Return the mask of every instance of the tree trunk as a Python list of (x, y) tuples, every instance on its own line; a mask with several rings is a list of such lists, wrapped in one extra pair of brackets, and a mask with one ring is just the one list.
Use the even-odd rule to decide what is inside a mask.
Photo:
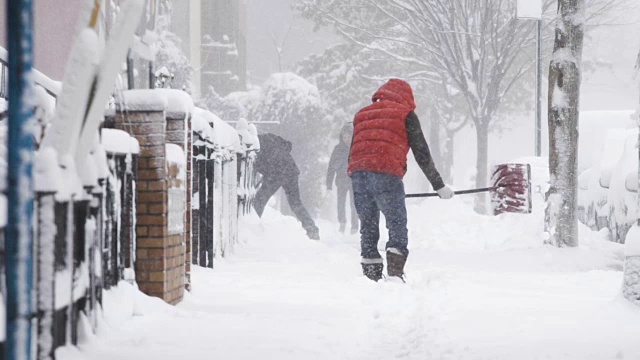
[[(483, 188), (487, 186), (488, 176), (488, 136), (489, 134), (488, 121), (479, 120), (475, 122), (477, 139), (476, 184), (476, 188)], [(476, 196), (475, 203), (475, 211), (481, 214), (486, 213), (486, 193), (481, 193)]]
[(445, 183), (449, 184), (453, 184), (453, 168), (454, 146), (454, 140), (455, 132), (450, 131), (446, 131), (446, 136), (443, 148), (444, 148), (444, 152), (442, 162), (442, 176)]
[(560, 247), (578, 247), (577, 206), (577, 155), (579, 112), (579, 97), (581, 78), (581, 66), (584, 30), (584, 0), (560, 0), (558, 4), (558, 13), (556, 26), (554, 50), (550, 64), (549, 79), (548, 119), (549, 123), (549, 166), (551, 186), (547, 194), (547, 204), (545, 216), (545, 242)]

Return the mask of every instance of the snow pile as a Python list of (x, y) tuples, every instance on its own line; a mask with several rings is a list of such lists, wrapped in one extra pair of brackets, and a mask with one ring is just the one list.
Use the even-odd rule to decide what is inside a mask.
[(171, 89), (155, 89), (150, 91), (159, 93), (167, 99), (167, 104), (166, 109), (167, 113), (175, 113), (180, 114), (184, 113), (188, 116), (193, 113), (194, 109), (194, 105), (193, 100), (190, 95), (186, 92), (181, 90)]
[(246, 150), (257, 150), (260, 148), (259, 139), (257, 135), (257, 130), (254, 124), (249, 125), (246, 119), (240, 118), (236, 125), (236, 130), (240, 137), (242, 143), (246, 148)]
[(107, 153), (120, 154), (126, 154), (135, 153), (139, 152), (139, 146), (137, 140), (124, 131), (115, 129), (108, 129), (104, 128), (106, 129), (102, 129), (101, 136), (102, 134), (101, 141), (102, 145)]
[(62, 187), (62, 180), (63, 180), (58, 163), (58, 156), (55, 150), (50, 147), (41, 147), (36, 154), (35, 163), (35, 174), (34, 184), (36, 192), (58, 192)]
[(169, 100), (166, 95), (166, 94), (160, 91), (144, 89), (134, 89), (132, 90), (127, 90), (119, 92), (116, 92), (116, 107), (118, 111), (165, 111), (169, 105)]
[(214, 133), (214, 144), (230, 150), (234, 150), (236, 152), (241, 152), (242, 148), (240, 144), (240, 139), (238, 134), (236, 130), (231, 126), (222, 120), (218, 117), (214, 115), (212, 125)]
[(194, 145), (197, 146), (204, 145), (199, 142), (201, 141), (207, 143), (212, 144), (215, 136), (213, 130), (208, 121), (209, 117), (206, 110), (196, 108), (192, 117), (192, 131), (197, 134), (198, 134), (200, 139), (194, 141)]
[(186, 166), (186, 157), (182, 148), (175, 144), (165, 144), (166, 152), (166, 157), (167, 163), (179, 165), (182, 169), (182, 167)]
[(133, 89), (119, 92), (116, 93), (116, 100), (117, 110), (122, 111), (165, 111), (171, 114), (185, 114), (187, 117), (194, 112), (194, 105), (193, 100), (189, 94), (181, 90), (169, 89)]
[(215, 147), (229, 151), (238, 152), (242, 152), (242, 149), (238, 132), (231, 126), (209, 111), (199, 108), (195, 108), (193, 116), (193, 126), (203, 131), (205, 123), (209, 124), (213, 131), (211, 134), (207, 129), (206, 131), (208, 136), (212, 136), (211, 142), (213, 143)]
[[(581, 249), (562, 249), (543, 245), (534, 228), (541, 219), (541, 212), (495, 218), (477, 215), (470, 211), (473, 202), (460, 195), (452, 200), (424, 199), (409, 205), (411, 253), (407, 265), (407, 284), (368, 281), (361, 275), (358, 237), (338, 234), (336, 222), (320, 221), (322, 241), (308, 241), (297, 220), (282, 215), (268, 207), (260, 220), (254, 213), (241, 219), (241, 242), (233, 257), (217, 260), (215, 270), (194, 266), (192, 270), (193, 289), (178, 306), (174, 307), (142, 295), (126, 283), (104, 293), (104, 315), (99, 333), (78, 349), (66, 347), (56, 353), (59, 360), (92, 359), (142, 359), (184, 357), (203, 359), (213, 356), (228, 359), (326, 359), (333, 358), (348, 359), (511, 359), (534, 360), (640, 359), (637, 334), (640, 329), (640, 312), (617, 298), (622, 277), (621, 245), (608, 242), (599, 234), (580, 227)], [(378, 248), (384, 250), (385, 230)]]

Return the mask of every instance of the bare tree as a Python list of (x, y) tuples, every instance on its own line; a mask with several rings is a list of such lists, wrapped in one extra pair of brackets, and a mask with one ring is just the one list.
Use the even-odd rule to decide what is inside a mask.
[(304, 15), (320, 24), (333, 25), (336, 31), (352, 42), (385, 54), (413, 70), (410, 78), (439, 83), (442, 78), (461, 93), (468, 107), (469, 118), (475, 126), (477, 139), (477, 187), (485, 187), (488, 179), (488, 135), (491, 124), (502, 100), (520, 78), (531, 68), (533, 59), (523, 60), (527, 48), (533, 49), (535, 32), (533, 22), (520, 21), (515, 18), (515, 2), (506, 0), (429, 0), (390, 0), (382, 2), (374, 0), (352, 0), (345, 4), (330, 0), (299, 0), (298, 8)]
[(551, 182), (547, 198), (545, 229), (547, 236), (546, 242), (558, 246), (578, 247), (577, 211), (577, 154), (579, 111), (579, 99), (581, 79), (581, 68), (583, 44), (586, 17), (585, 0), (559, 0), (557, 14), (554, 48), (550, 64), (549, 77), (549, 106), (548, 111), (549, 133), (549, 167)]

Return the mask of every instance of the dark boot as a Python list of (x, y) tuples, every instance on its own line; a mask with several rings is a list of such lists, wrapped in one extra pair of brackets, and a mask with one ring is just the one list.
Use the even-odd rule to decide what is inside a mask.
[(399, 252), (395, 249), (388, 249), (386, 253), (387, 263), (387, 272), (390, 277), (394, 276), (403, 279), (404, 277), (404, 267), (407, 259), (406, 255), (399, 254)]
[(364, 275), (368, 278), (376, 282), (382, 278), (383, 268), (383, 263), (381, 258), (375, 259), (367, 259), (363, 258), (361, 264)]
[(320, 240), (319, 231), (319, 229), (315, 226), (307, 230), (307, 236), (312, 240)]

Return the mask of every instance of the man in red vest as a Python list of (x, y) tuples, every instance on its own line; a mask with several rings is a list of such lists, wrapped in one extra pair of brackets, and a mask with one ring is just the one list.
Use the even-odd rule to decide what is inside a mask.
[(447, 200), (453, 197), (453, 191), (445, 185), (433, 161), (418, 118), (414, 111), (416, 107), (412, 89), (407, 82), (397, 79), (391, 79), (372, 96), (372, 104), (360, 110), (356, 115), (354, 121), (354, 133), (348, 167), (348, 173), (352, 181), (355, 204), (360, 222), (362, 267), (364, 275), (376, 282), (382, 278), (383, 260), (377, 249), (379, 237), (379, 222), (380, 212), (384, 213), (389, 231), (389, 240), (386, 246), (387, 272), (389, 276), (403, 278), (405, 265), (408, 254), (408, 236), (404, 186), (402, 180), (407, 170), (407, 155), (410, 148), (413, 152), (416, 161), (440, 197)]

